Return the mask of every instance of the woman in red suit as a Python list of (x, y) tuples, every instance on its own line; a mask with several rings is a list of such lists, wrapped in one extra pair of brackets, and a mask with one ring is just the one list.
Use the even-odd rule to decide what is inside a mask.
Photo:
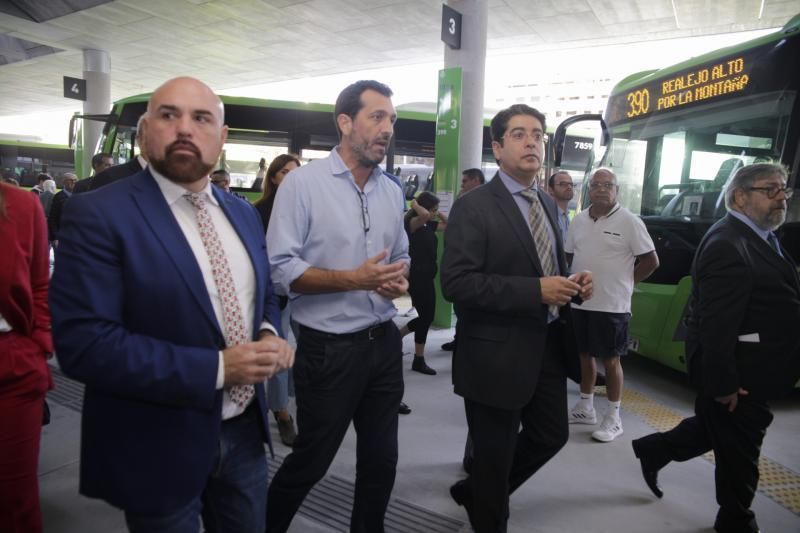
[(47, 298), (49, 271), (49, 252), (47, 240), (47, 226), (41, 204), (36, 196), (27, 191), (0, 183), (0, 531), (18, 533), (42, 532), (39, 502), (37, 468), (44, 398), (52, 383), (46, 358), (53, 351)]

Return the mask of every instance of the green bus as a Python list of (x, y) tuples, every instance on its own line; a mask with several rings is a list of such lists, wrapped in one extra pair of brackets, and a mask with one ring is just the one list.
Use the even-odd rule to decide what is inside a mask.
[[(224, 168), (231, 173), (231, 187), (252, 197), (258, 195), (254, 188), (259, 159), (264, 158), (268, 164), (278, 154), (289, 152), (298, 154), (305, 160), (323, 157), (339, 142), (333, 119), (334, 105), (224, 96), (220, 96), (225, 108), (225, 120), (229, 128), (228, 140), (224, 146), (217, 168)], [(82, 148), (77, 144), (80, 138), (79, 130), (84, 120), (99, 121), (104, 124), (97, 152), (111, 153), (116, 164), (124, 163), (138, 153), (135, 137), (137, 120), (145, 112), (150, 93), (129, 97), (115, 102), (110, 113), (106, 115), (75, 115), (70, 124), (70, 143), (76, 145), (76, 166), (82, 162)], [(436, 114), (401, 109), (399, 108), (394, 138), (387, 155), (386, 168), (393, 169), (409, 164), (433, 166)], [(88, 169), (78, 168), (78, 176), (88, 176)]]
[[(260, 158), (265, 158), (267, 163), (280, 153), (293, 152), (308, 160), (324, 156), (339, 142), (333, 119), (334, 105), (226, 96), (221, 97), (225, 107), (225, 119), (230, 131), (217, 168), (224, 168), (231, 173), (231, 184), (234, 189), (251, 197), (259, 195), (253, 188)], [(393, 140), (387, 155), (385, 167), (400, 177), (408, 197), (424, 190), (434, 190), (433, 173), (436, 113), (410, 109), (400, 104)], [(98, 147), (91, 153), (103, 152), (112, 154), (115, 164), (125, 163), (138, 152), (135, 137), (136, 124), (140, 116), (145, 112), (150, 93), (129, 97), (115, 102), (110, 113), (101, 115), (75, 115), (70, 122), (69, 130), (70, 145), (75, 148), (75, 173), (81, 177), (89, 176), (91, 170), (86, 166), (80, 132), (84, 121), (102, 122), (102, 133)], [(577, 177), (576, 169), (584, 169), (592, 144), (583, 131), (570, 135), (562, 167)], [(489, 179), (496, 168), (491, 147), (489, 119), (483, 125), (483, 167)]]
[[(739, 45), (711, 52), (663, 69), (638, 73), (625, 78), (613, 88), (604, 115), (572, 117), (558, 128), (552, 143), (556, 165), (563, 151), (567, 130), (594, 124), (598, 133), (587, 175), (598, 166), (612, 168), (619, 182), (618, 202), (644, 219), (662, 265), (647, 281), (637, 285), (632, 300), (631, 350), (675, 369), (685, 371), (683, 322), (691, 284), (689, 273), (695, 251), (706, 230), (726, 213), (723, 194), (727, 183), (741, 166), (757, 162), (778, 162), (790, 169), (789, 185), (797, 189), (800, 158), (800, 14), (776, 32)], [(800, 258), (800, 202), (796, 196), (789, 201), (787, 221), (778, 233), (783, 245), (797, 262)], [(584, 184), (579, 205), (587, 206), (589, 198)]]
[(74, 168), (74, 151), (68, 146), (16, 140), (0, 140), (0, 168), (7, 170), (15, 175), (21, 186), (29, 187), (37, 184), (36, 177), (41, 172), (49, 173), (60, 187), (62, 173), (72, 172)]

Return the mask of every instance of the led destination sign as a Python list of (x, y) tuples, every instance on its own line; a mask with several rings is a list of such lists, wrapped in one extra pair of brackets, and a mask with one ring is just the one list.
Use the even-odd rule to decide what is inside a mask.
[(704, 64), (683, 72), (648, 83), (634, 89), (612, 96), (609, 106), (609, 118), (613, 123), (638, 118), (655, 113), (678, 109), (686, 105), (744, 92), (751, 82), (752, 66), (756, 56), (750, 54), (734, 56)]

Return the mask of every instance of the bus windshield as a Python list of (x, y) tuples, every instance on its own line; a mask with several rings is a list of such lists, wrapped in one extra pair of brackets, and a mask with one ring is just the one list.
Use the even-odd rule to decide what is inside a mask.
[[(697, 249), (709, 229), (726, 214), (725, 195), (739, 169), (755, 163), (774, 163), (787, 169), (787, 184), (795, 194), (800, 187), (798, 172), (800, 168), (800, 75), (797, 59), (800, 48), (800, 14), (776, 32), (731, 47), (708, 52), (662, 69), (633, 73), (620, 81), (612, 90), (602, 119), (589, 115), (571, 117), (556, 129), (555, 163), (559, 165), (558, 154), (567, 148), (565, 132), (594, 123), (601, 131), (596, 135), (588, 173), (601, 166), (614, 171), (619, 187), (618, 202), (641, 218), (653, 241), (660, 264), (656, 271), (637, 285), (631, 299), (630, 350), (679, 370), (685, 370), (685, 319), (692, 287), (691, 267)], [(786, 221), (775, 231), (784, 253), (800, 261), (800, 194), (796, 194), (787, 202)], [(579, 204), (585, 209), (590, 206), (585, 179)]]
[(717, 219), (725, 214), (723, 192), (726, 184), (740, 167), (756, 162), (778, 162), (782, 159), (792, 107), (796, 96), (794, 92), (783, 91), (779, 94), (767, 93), (730, 100), (718, 105), (683, 110), (610, 128), (610, 142), (599, 165), (614, 168), (620, 186), (618, 201), (633, 212), (645, 216), (673, 217), (695, 219)]

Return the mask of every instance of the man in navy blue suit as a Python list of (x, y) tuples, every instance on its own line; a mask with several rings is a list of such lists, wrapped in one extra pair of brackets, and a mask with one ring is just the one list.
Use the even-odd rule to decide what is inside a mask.
[(149, 168), (88, 195), (78, 196), (65, 207), (51, 300), (54, 333), (60, 365), (66, 374), (86, 384), (83, 410), (80, 491), (87, 496), (100, 498), (124, 510), (130, 531), (197, 533), (201, 519), (207, 532), (263, 531), (266, 511), (267, 469), (264, 442), (269, 443), (267, 408), (262, 383), (277, 371), (292, 366), (294, 353), (279, 335), (280, 316), (272, 290), (263, 229), (256, 211), (249, 205), (211, 187), (208, 177), (227, 136), (222, 102), (206, 85), (192, 78), (176, 78), (153, 92), (143, 124)]

